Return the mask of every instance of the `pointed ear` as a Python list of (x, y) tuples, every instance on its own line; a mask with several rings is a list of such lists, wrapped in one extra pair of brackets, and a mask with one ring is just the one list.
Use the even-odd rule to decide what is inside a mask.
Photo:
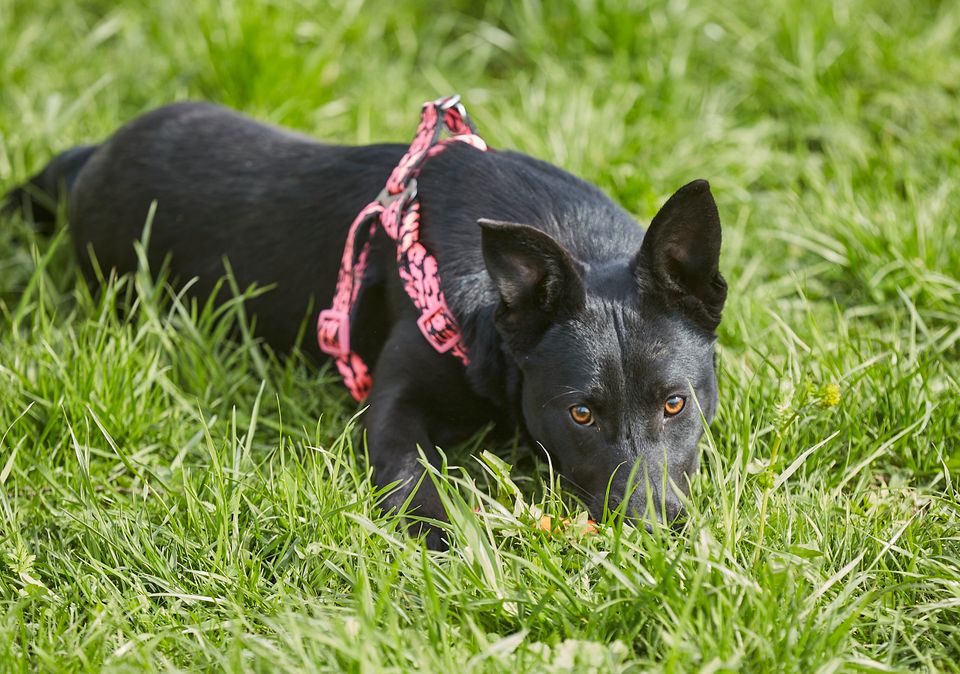
[(713, 332), (719, 324), (728, 286), (718, 270), (721, 245), (721, 225), (718, 211), (707, 180), (696, 180), (684, 186), (671, 197), (654, 218), (631, 265), (633, 271), (641, 285), (646, 286), (652, 281), (669, 302), (676, 304), (693, 320), (705, 330)]
[(534, 345), (550, 323), (583, 307), (585, 298), (579, 265), (565, 248), (549, 235), (531, 226), (484, 219), (480, 219), (482, 252), (487, 270), (501, 298), (496, 317), (498, 327), (513, 349), (518, 350)]

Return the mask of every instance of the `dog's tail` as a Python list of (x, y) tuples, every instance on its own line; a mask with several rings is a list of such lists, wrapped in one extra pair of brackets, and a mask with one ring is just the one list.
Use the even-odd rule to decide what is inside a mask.
[(61, 199), (68, 195), (80, 171), (99, 146), (95, 145), (83, 145), (62, 152), (47, 164), (45, 168), (25, 182), (8, 192), (0, 202), (0, 213), (7, 216), (20, 214), (34, 225), (39, 233), (52, 234), (56, 225), (58, 205)]

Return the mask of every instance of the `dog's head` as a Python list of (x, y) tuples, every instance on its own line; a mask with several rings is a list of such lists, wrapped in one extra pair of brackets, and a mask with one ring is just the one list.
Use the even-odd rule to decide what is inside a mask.
[(715, 336), (726, 294), (726, 285), (718, 269), (722, 233), (718, 212), (706, 181), (695, 181), (677, 191), (655, 217), (638, 251), (624, 251), (624, 257), (598, 268), (585, 265), (545, 232), (522, 224), (481, 221), (484, 260), (502, 299), (496, 313), (496, 327), (522, 373), (522, 402), (524, 421), (530, 434), (550, 452), (561, 473), (585, 494), (593, 516), (600, 517), (604, 506), (617, 507), (628, 494), (627, 516), (644, 518), (649, 506), (659, 520), (673, 521), (682, 510), (678, 491), (686, 493), (689, 477), (699, 466), (698, 442), (703, 432), (701, 412), (709, 423), (716, 411), (718, 394), (714, 363)]

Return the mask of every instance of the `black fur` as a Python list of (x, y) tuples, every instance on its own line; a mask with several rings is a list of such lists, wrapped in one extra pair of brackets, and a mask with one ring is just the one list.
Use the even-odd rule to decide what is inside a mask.
[[(423, 240), (439, 261), (443, 291), (464, 332), (472, 363), (465, 369), (455, 357), (435, 353), (418, 332), (412, 307), (397, 278), (392, 241), (377, 236), (352, 332), (354, 346), (374, 367), (374, 383), (365, 420), (376, 481), (402, 484), (386, 501), (387, 508), (401, 504), (423, 472), (417, 461), (418, 444), (432, 462), (439, 459), (434, 445), (449, 446), (492, 420), (510, 431), (519, 426), (548, 450), (562, 474), (583, 493), (594, 516), (621, 501), (634, 468), (639, 476), (628, 505), (629, 515), (643, 517), (649, 499), (658, 518), (672, 520), (681, 510), (680, 497), (697, 465), (702, 426), (696, 402), (710, 421), (717, 407), (713, 333), (719, 321), (727, 289), (718, 270), (721, 233), (718, 213), (706, 181), (695, 181), (674, 194), (654, 220), (646, 237), (634, 219), (596, 188), (547, 163), (510, 151), (483, 152), (458, 143), (426, 163), (418, 180), (423, 212)], [(37, 207), (37, 194), (55, 201), (61, 183), (67, 191), (69, 224), (84, 273), (94, 278), (87, 250), (92, 248), (101, 267), (131, 272), (136, 264), (132, 243), (139, 238), (152, 201), (158, 204), (147, 256), (156, 269), (169, 253), (174, 277), (199, 280), (191, 292), (208, 295), (229, 260), (241, 288), (255, 283), (275, 290), (249, 302), (260, 335), (277, 351), (292, 348), (301, 326), (331, 301), (347, 227), (357, 212), (378, 193), (406, 146), (393, 144), (352, 147), (324, 145), (304, 136), (266, 126), (214, 105), (188, 103), (165, 107), (138, 118), (101, 145), (69, 151), (9, 198), (9, 205), (27, 210), (44, 225), (55, 211)], [(418, 514), (441, 519), (446, 517), (432, 484), (426, 479), (412, 500)], [(588, 404), (596, 422), (582, 427), (571, 419), (571, 406)], [(687, 397), (684, 411), (667, 418), (663, 402), (673, 394)], [(304, 347), (320, 360), (313, 338)], [(435, 531), (429, 543), (443, 544)]]

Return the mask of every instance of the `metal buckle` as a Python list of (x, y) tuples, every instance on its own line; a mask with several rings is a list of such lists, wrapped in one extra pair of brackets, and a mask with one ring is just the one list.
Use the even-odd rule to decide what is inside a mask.
[(463, 107), (460, 102), (461, 98), (459, 94), (452, 94), (452, 95), (439, 99), (434, 103), (441, 111), (445, 111), (456, 106), (462, 111)]
[(326, 309), (321, 312), (319, 316), (318, 321), (321, 326), (320, 331), (322, 336), (323, 330), (323, 324), (332, 322), (337, 324), (336, 335), (335, 339), (336, 345), (331, 345), (321, 336), (319, 343), (320, 349), (332, 357), (338, 359), (346, 359), (350, 354), (350, 322), (349, 313), (332, 309)]
[(459, 94), (453, 94), (449, 96), (435, 101), (434, 104), (437, 108), (442, 119), (442, 113), (451, 109), (455, 109), (465, 125), (469, 128), (472, 133), (476, 134), (476, 129), (465, 108), (461, 102), (461, 98)]
[(404, 204), (417, 196), (418, 190), (417, 182), (415, 178), (410, 178), (402, 192), (394, 194), (389, 193), (387, 186), (383, 188), (375, 200), (386, 210), (393, 202), (402, 199)]
[[(438, 353), (445, 353), (454, 347), (459, 341), (460, 335), (453, 318), (445, 304), (440, 304), (428, 313), (422, 314), (416, 322), (423, 336)], [(440, 332), (450, 334), (445, 338), (434, 334), (430, 329), (429, 325), (435, 317), (442, 314), (444, 318), (445, 325)]]

